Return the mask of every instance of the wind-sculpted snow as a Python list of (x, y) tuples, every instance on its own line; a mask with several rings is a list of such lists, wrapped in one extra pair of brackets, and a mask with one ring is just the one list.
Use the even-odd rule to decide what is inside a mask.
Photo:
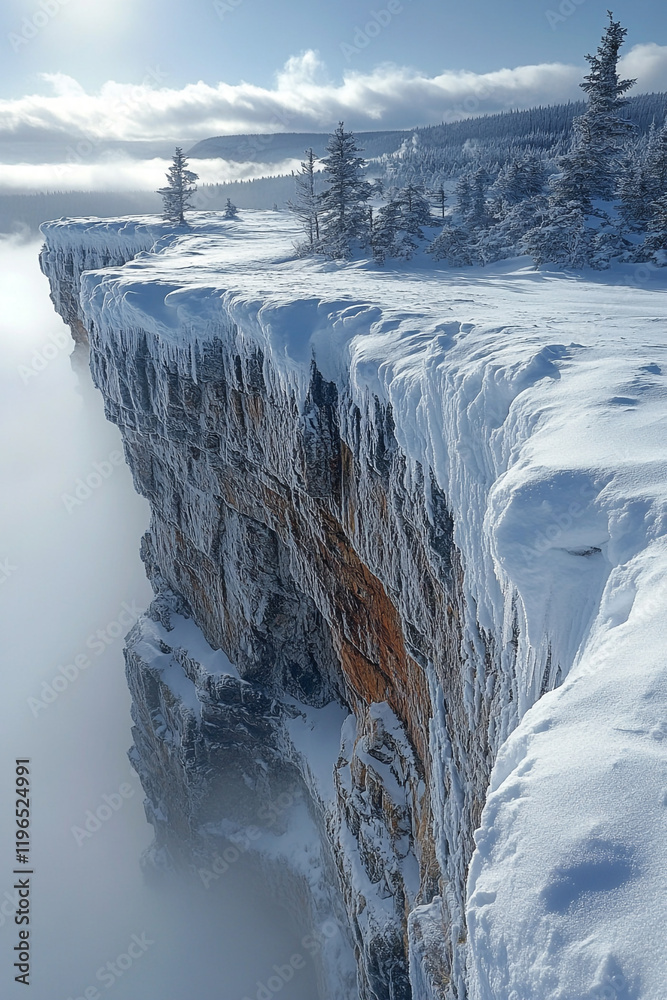
[(173, 230), (151, 216), (104, 223), (97, 220), (63, 220), (49, 224), (49, 237), (40, 255), (40, 264), (44, 273), (51, 279), (51, 297), (56, 311), (70, 327), (74, 340), (78, 343), (87, 343), (88, 336), (80, 306), (79, 291), (81, 274), (87, 270), (114, 265), (121, 265), (132, 259), (140, 252), (150, 250), (161, 237), (169, 240)]
[[(120, 425), (137, 488), (151, 501), (152, 521), (142, 552), (158, 601), (128, 639), (128, 671), (136, 721), (134, 758), (157, 834), (153, 858), (206, 866), (229, 831), (247, 828), (259, 802), (299, 785), (321, 838), (316, 864), (304, 864), (303, 814), (296, 810), (268, 835), (284, 847), (255, 848), (314, 925), (327, 911), (346, 916), (348, 927), (322, 965), (322, 993), (332, 996), (332, 968), (356, 948), (361, 997), (505, 1000), (659, 999), (665, 978), (664, 828), (667, 797), (667, 691), (665, 666), (667, 293), (658, 285), (635, 289), (631, 272), (617, 271), (603, 281), (531, 271), (519, 261), (498, 270), (389, 269), (290, 260), (294, 229), (280, 213), (248, 213), (234, 224), (203, 217), (121, 266), (83, 273), (74, 298), (90, 338), (92, 370), (111, 419)], [(102, 239), (93, 223), (45, 225), (45, 264), (56, 302), (64, 279), (54, 262)], [(179, 638), (184, 625), (155, 639), (176, 617), (232, 661), (226, 673)]]

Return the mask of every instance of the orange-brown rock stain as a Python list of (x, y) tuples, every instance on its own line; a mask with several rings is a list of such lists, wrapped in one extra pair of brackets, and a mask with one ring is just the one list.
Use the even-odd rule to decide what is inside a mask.
[(428, 761), (428, 724), (430, 716), (430, 702), (427, 685), (422, 669), (406, 651), (399, 615), (382, 584), (361, 560), (338, 524), (329, 515), (322, 513), (324, 533), (320, 541), (319, 556), (335, 589), (335, 619), (331, 625), (344, 676), (354, 699), (364, 705), (386, 701), (403, 724), (423, 765)]

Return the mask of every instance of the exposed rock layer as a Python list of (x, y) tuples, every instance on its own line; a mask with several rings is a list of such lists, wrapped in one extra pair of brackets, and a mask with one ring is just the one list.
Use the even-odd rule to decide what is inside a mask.
[[(209, 866), (228, 840), (262, 823), (257, 806), (304, 787), (319, 859), (305, 871), (294, 853), (279, 862), (292, 870), (311, 925), (319, 925), (331, 911), (341, 915), (356, 958), (360, 992), (364, 1000), (463, 997), (465, 992), (465, 879), (498, 739), (497, 720), (513, 701), (515, 645), (504, 648), (502, 672), (494, 637), (475, 623), (475, 609), (465, 605), (463, 560), (454, 543), (450, 505), (431, 474), (398, 446), (391, 407), (370, 393), (361, 398), (326, 378), (313, 361), (304, 394), (289, 387), (248, 331), (221, 317), (204, 342), (165, 350), (156, 334), (143, 328), (97, 330), (78, 297), (77, 281), (85, 266), (122, 263), (123, 248), (103, 257), (82, 251), (78, 265), (55, 242), (42, 257), (56, 307), (80, 340), (82, 316), (90, 336), (92, 376), (105, 397), (107, 416), (120, 427), (136, 487), (151, 502), (152, 518), (141, 552), (158, 599), (128, 639), (127, 668), (134, 703), (135, 745), (132, 756), (146, 790), (148, 815), (156, 830), (153, 861)], [(299, 723), (334, 703), (349, 711), (338, 749), (322, 746), (335, 782), (328, 792), (299, 735)], [(212, 648), (225, 650), (239, 676), (217, 672), (179, 642), (174, 618), (193, 618)], [(324, 995), (345, 995), (344, 942), (327, 943), (322, 979)], [(281, 858), (280, 849), (257, 846), (263, 857)], [(269, 836), (289, 828), (287, 810)], [(341, 981), (334, 987), (330, 970), (342, 961)]]
[[(407, 918), (416, 903), (428, 903), (446, 891), (461, 908), (466, 864), (474, 847), (471, 839), (456, 846), (459, 868), (443, 873), (436, 857), (430, 790), (433, 779), (428, 745), (432, 712), (428, 669), (443, 693), (461, 757), (454, 759), (466, 788), (465, 830), (476, 829), (491, 764), (485, 735), (492, 698), (482, 707), (477, 730), (469, 727), (462, 689), (460, 560), (454, 547), (445, 499), (431, 483), (434, 518), (426, 516), (422, 483), (405, 483), (405, 460), (393, 438), (391, 415), (372, 401), (372, 419), (338, 396), (313, 365), (306, 420), (289, 398), (270, 397), (260, 378), (262, 358), (230, 353), (223, 340), (214, 341), (197, 363), (197, 384), (175, 364), (166, 369), (153, 362), (150, 347), (114, 355), (92, 337), (92, 372), (105, 397), (108, 416), (120, 426), (137, 488), (151, 501), (152, 521), (141, 551), (155, 589), (180, 594), (211, 646), (225, 651), (244, 679), (245, 740), (226, 705), (236, 685), (219, 685), (205, 697), (200, 725), (181, 725), (178, 753), (194, 756), (177, 796), (172, 789), (177, 768), (170, 760), (146, 784), (151, 802), (170, 791), (164, 839), (195, 843), (224, 773), (224, 802), (240, 823), (252, 819), (242, 807), (244, 782), (250, 779), (251, 797), (280, 794), (278, 779), (289, 756), (277, 734), (285, 697), (316, 708), (336, 698), (356, 716), (356, 728), (336, 764), (336, 799), (325, 815), (351, 926), (364, 961), (360, 963), (364, 997), (408, 997)], [(137, 749), (142, 762), (158, 761), (164, 733), (156, 732), (141, 653), (134, 638), (129, 645), (128, 668), (136, 709), (145, 716), (137, 731)], [(372, 425), (376, 438), (341, 437), (341, 428)], [(396, 722), (391, 730), (374, 710), (379, 703), (388, 705)], [(442, 942), (450, 936), (451, 913), (443, 920)], [(203, 749), (189, 752), (190, 735)], [(366, 879), (376, 900), (361, 888)], [(212, 746), (223, 758), (211, 761)]]

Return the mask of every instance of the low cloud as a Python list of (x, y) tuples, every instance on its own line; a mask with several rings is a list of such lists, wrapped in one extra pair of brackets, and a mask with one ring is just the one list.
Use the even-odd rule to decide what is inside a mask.
[[(210, 85), (200, 81), (179, 89), (107, 82), (97, 93), (87, 93), (75, 80), (61, 73), (44, 76), (53, 93), (0, 101), (0, 135), (10, 138), (29, 131), (33, 138), (65, 132), (93, 140), (194, 140), (213, 135), (255, 132), (328, 130), (341, 118), (351, 128), (399, 128), (579, 98), (584, 68), (555, 62), (499, 70), (482, 74), (465, 71), (447, 72), (431, 77), (413, 69), (391, 65), (378, 66), (372, 73), (346, 72), (341, 83), (331, 82), (316, 52), (310, 51), (290, 59), (269, 89), (247, 83)], [(667, 47), (651, 43), (634, 46), (621, 62), (622, 73), (638, 79), (636, 92), (667, 89)]]
[(655, 43), (635, 45), (620, 61), (620, 71), (624, 77), (632, 79), (636, 78), (638, 82), (636, 92), (659, 92), (667, 90), (667, 46), (661, 46)]
[[(88, 163), (82, 157), (80, 162), (0, 164), (0, 194), (25, 193), (44, 191), (111, 191), (115, 192), (154, 191), (165, 183), (165, 174), (172, 161), (156, 158), (140, 160), (110, 158), (104, 162)], [(238, 162), (214, 159), (191, 161), (191, 167), (198, 173), (200, 184), (225, 183), (229, 181), (284, 174), (299, 168), (299, 161), (290, 159), (271, 164)]]

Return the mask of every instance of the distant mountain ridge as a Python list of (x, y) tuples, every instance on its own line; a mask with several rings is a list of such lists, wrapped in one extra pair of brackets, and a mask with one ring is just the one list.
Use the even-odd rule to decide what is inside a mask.
[[(424, 145), (441, 145), (459, 142), (491, 140), (500, 136), (522, 136), (541, 133), (557, 136), (568, 134), (574, 118), (585, 113), (587, 102), (582, 100), (552, 105), (538, 106), (524, 110), (515, 110), (465, 119), (458, 121), (416, 128), (414, 131)], [(629, 97), (627, 105), (627, 117), (634, 122), (642, 133), (648, 131), (653, 120), (660, 126), (667, 115), (667, 92), (657, 92)]]
[[(200, 141), (187, 151), (187, 156), (193, 159), (207, 159), (220, 158), (228, 161), (274, 163), (292, 158), (301, 159), (306, 149), (312, 148), (318, 157), (324, 156), (329, 136), (328, 132), (306, 133), (268, 133), (230, 135), (213, 137)], [(355, 132), (355, 136), (367, 159), (397, 151), (406, 138), (410, 138), (412, 130)]]
[[(556, 105), (549, 105), (467, 118), (458, 121), (404, 130), (355, 132), (355, 136), (367, 159), (395, 154), (405, 142), (415, 136), (420, 145), (427, 147), (455, 146), (474, 141), (482, 142), (494, 139), (543, 135), (546, 140), (543, 145), (548, 146), (568, 135), (574, 118), (584, 113), (587, 104), (583, 100)], [(317, 157), (325, 155), (328, 133), (320, 132), (242, 134), (211, 137), (198, 142), (186, 152), (191, 159), (222, 159), (234, 162), (278, 163), (287, 159), (301, 159), (306, 148), (312, 147)], [(636, 124), (642, 133), (648, 131), (652, 121), (661, 124), (667, 113), (667, 93), (641, 94), (628, 99), (627, 114)]]

